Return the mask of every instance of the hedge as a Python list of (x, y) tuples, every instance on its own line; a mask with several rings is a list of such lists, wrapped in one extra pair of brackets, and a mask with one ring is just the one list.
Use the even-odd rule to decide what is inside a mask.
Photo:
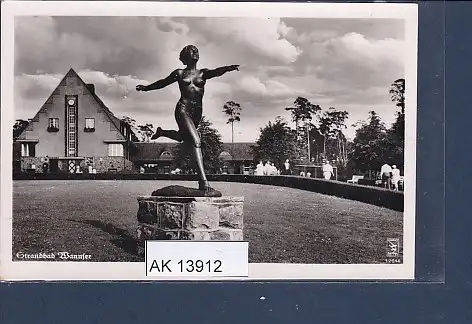
[[(218, 182), (234, 182), (260, 184), (295, 188), (358, 201), (399, 211), (404, 211), (404, 196), (403, 192), (376, 187), (322, 179), (293, 176), (268, 176), (236, 175), (232, 174), (230, 175), (208, 175), (208, 180)], [(125, 173), (77, 174), (63, 173), (65, 174), (44, 174), (39, 173), (32, 175), (22, 174), (13, 175), (15, 180), (164, 180), (187, 181), (198, 181), (198, 175), (181, 175), (159, 174), (148, 173), (140, 174)]]

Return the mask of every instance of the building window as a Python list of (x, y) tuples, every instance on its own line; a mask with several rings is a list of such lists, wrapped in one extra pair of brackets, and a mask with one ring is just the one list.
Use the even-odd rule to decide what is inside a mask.
[(65, 144), (66, 150), (66, 156), (70, 156), (74, 157), (77, 156), (78, 148), (78, 135), (77, 137), (78, 129), (78, 115), (77, 96), (70, 96), (66, 95), (66, 100), (65, 125), (66, 137), (65, 135), (66, 146)]
[(95, 129), (95, 119), (93, 118), (85, 118), (85, 126), (84, 131), (87, 132), (93, 132)]
[(48, 132), (55, 132), (59, 131), (59, 118), (49, 118), (48, 127)]
[(111, 156), (117, 156), (122, 157), (124, 156), (123, 149), (123, 145), (121, 144), (108, 144), (108, 155)]
[(26, 157), (35, 157), (35, 144), (33, 143), (22, 143), (21, 146), (21, 156)]

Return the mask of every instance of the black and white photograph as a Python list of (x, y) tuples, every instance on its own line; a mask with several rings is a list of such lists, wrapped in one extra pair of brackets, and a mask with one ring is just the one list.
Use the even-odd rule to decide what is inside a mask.
[(49, 279), (146, 280), (144, 265), (146, 241), (248, 241), (249, 276), (244, 279), (412, 279), (414, 274), (417, 60), (417, 5), (408, 4), (372, 4), (140, 3), (53, 3), (48, 1), (31, 5), (11, 4), (2, 15), (2, 150), (1, 277), (10, 280)]

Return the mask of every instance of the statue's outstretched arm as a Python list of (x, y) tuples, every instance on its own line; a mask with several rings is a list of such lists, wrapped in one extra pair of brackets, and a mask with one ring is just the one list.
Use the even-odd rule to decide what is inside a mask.
[(139, 85), (136, 88), (137, 91), (147, 91), (159, 89), (163, 88), (177, 81), (178, 81), (178, 70), (174, 70), (170, 75), (163, 79), (157, 81), (147, 86)]
[(206, 79), (210, 79), (216, 77), (218, 77), (226, 73), (227, 72), (237, 70), (239, 71), (239, 65), (232, 65), (228, 66), (225, 66), (210, 70), (211, 69), (202, 69), (203, 73), (203, 78)]

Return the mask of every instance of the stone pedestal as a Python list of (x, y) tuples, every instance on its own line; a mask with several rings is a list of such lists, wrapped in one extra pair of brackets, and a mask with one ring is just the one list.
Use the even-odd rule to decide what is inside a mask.
[(139, 209), (137, 214), (138, 224), (137, 234), (138, 238), (138, 251), (143, 254), (145, 240), (210, 240), (239, 241), (243, 240), (243, 197), (231, 197), (227, 196), (219, 197), (176, 197), (154, 196), (138, 197)]

